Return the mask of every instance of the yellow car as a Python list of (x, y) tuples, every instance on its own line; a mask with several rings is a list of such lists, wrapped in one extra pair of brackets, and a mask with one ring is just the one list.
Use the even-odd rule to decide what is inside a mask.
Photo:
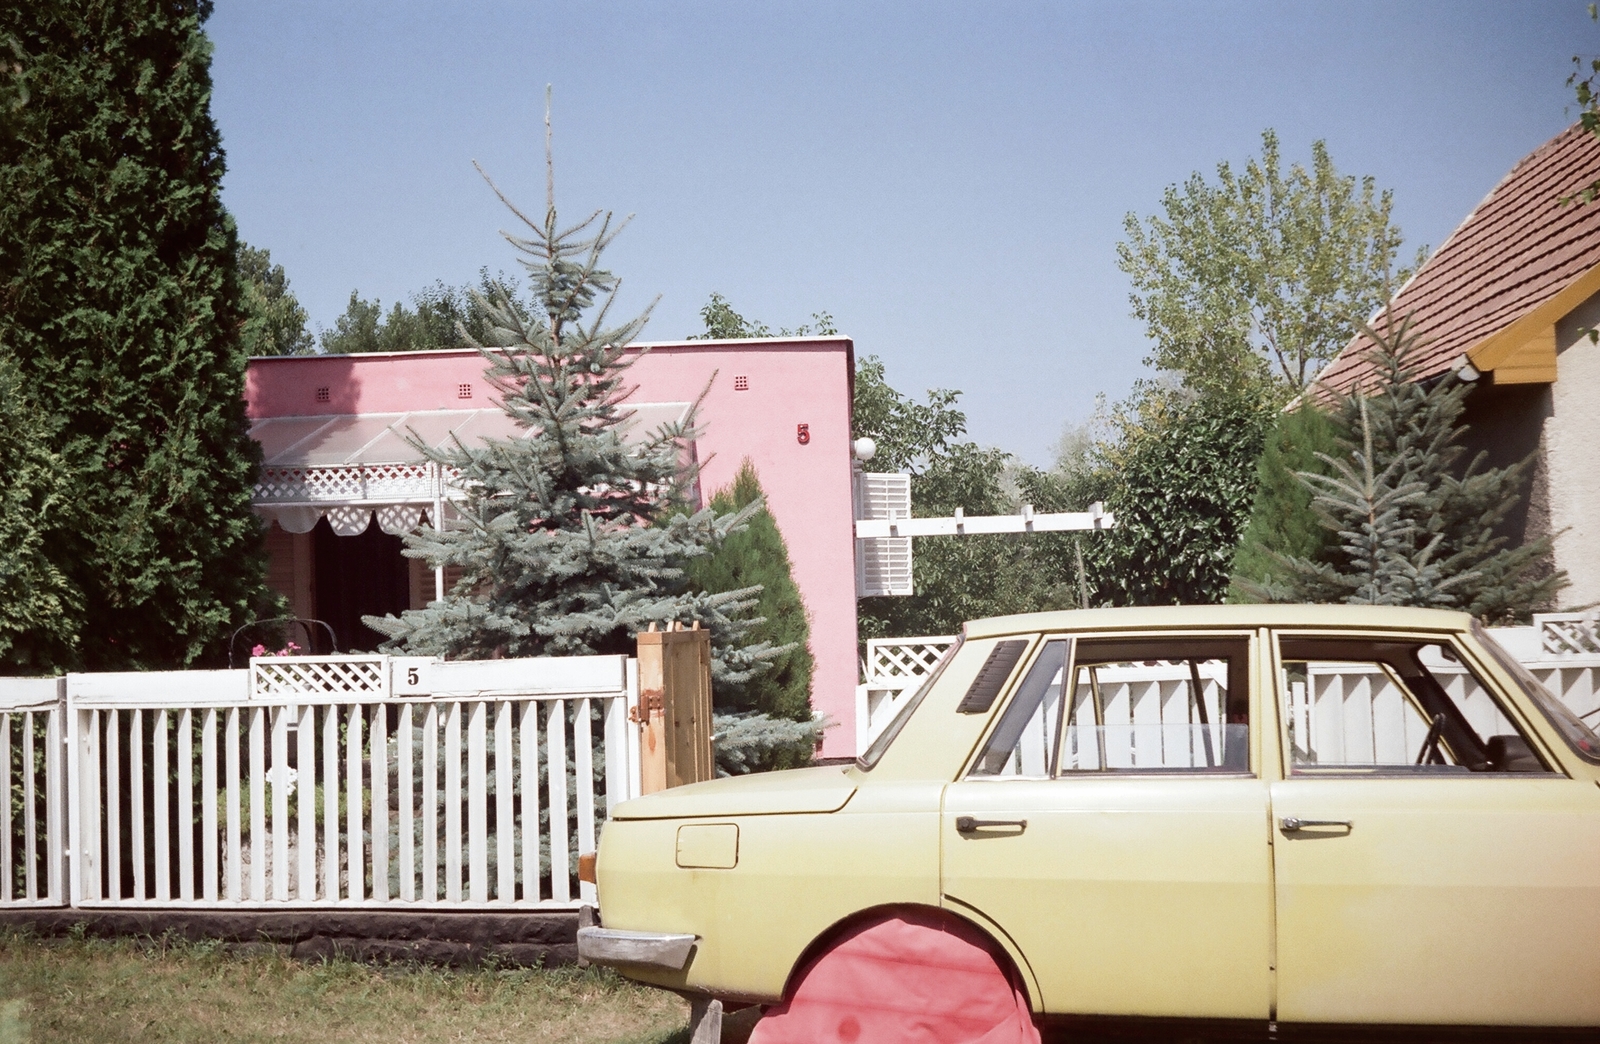
[[(1074, 611), (972, 622), (902, 712), (853, 765), (727, 778), (618, 804), (604, 830), (596, 866), (601, 924), (581, 931), (580, 953), (649, 984), (792, 1015), (808, 978), (849, 940), (886, 921), (937, 926), (986, 948), (1035, 1024), (1127, 1019), (1226, 1020), (1237, 1023), (1600, 1027), (1600, 736), (1548, 692), (1464, 613), (1344, 606), (1220, 606)], [(874, 1008), (895, 986), (893, 936), (883, 936), (873, 976), (836, 960), (832, 1004)]]

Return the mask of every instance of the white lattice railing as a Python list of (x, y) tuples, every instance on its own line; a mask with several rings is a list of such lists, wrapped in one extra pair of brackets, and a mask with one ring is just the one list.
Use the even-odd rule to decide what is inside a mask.
[(254, 491), (255, 503), (288, 503), (413, 502), (427, 505), (439, 493), (435, 467), (427, 463), (274, 467), (263, 467)]
[(1600, 620), (1593, 611), (1582, 613), (1563, 613), (1535, 614), (1534, 626), (1538, 631), (1541, 651), (1548, 656), (1600, 655)]
[(255, 659), (248, 670), (69, 675), (66, 684), (71, 821), (71, 903), (84, 906), (198, 906), (269, 907), (317, 905), (567, 908), (594, 900), (592, 885), (576, 883), (576, 856), (595, 847), (597, 816), (638, 791), (637, 733), (627, 723), (638, 696), (636, 667), (622, 656), (446, 663), (421, 658), (350, 656)]
[(895, 716), (920, 682), (956, 640), (953, 635), (888, 639), (869, 639), (866, 644), (866, 656), (862, 665), (862, 681), (857, 688), (856, 713), (858, 749), (865, 749)]
[(63, 904), (64, 898), (65, 864), (63, 745), (64, 681), (56, 678), (6, 680), (0, 687), (0, 765), (5, 767), (8, 799), (0, 811), (0, 907)]

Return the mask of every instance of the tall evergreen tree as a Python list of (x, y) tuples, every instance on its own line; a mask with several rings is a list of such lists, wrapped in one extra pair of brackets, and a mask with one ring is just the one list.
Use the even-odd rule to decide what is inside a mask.
[(810, 693), (813, 659), (808, 646), (809, 624), (804, 603), (793, 579), (786, 544), (770, 513), (764, 509), (764, 496), (752, 461), (745, 459), (732, 485), (713, 496), (709, 507), (718, 514), (731, 515), (754, 505), (761, 506), (743, 531), (730, 534), (712, 554), (689, 561), (686, 576), (692, 587), (714, 594), (760, 587), (754, 611), (760, 622), (751, 627), (748, 640), (785, 650), (771, 658), (770, 667), (738, 685), (727, 685), (716, 691), (718, 709), (737, 712), (755, 711), (800, 722), (811, 720)]
[(0, 346), (41, 415), (50, 418), (47, 454), (71, 511), (43, 512), (8, 501), (9, 527), (33, 526), (41, 565), (61, 578), (59, 616), (25, 640), (36, 654), (5, 653), (4, 669), (182, 667), (221, 656), (230, 630), (255, 615), (265, 595), (261, 528), (249, 507), (258, 449), (248, 436), (242, 396), (244, 368), (235, 230), (219, 199), (224, 156), (210, 110), (209, 46), (201, 28), (212, 7), (208, 0), (66, 3), (3, 0), (0, 21), (14, 46), (0, 149)]
[(1418, 342), (1408, 319), (1381, 331), (1368, 329), (1374, 384), (1338, 401), (1339, 425), (1347, 432), (1342, 455), (1319, 454), (1331, 472), (1300, 471), (1299, 478), (1313, 494), (1313, 506), (1332, 537), (1312, 556), (1273, 554), (1278, 569), (1259, 582), (1243, 581), (1240, 586), (1250, 598), (1275, 601), (1331, 601), (1463, 608), (1489, 623), (1519, 620), (1550, 603), (1567, 578), (1545, 566), (1552, 542), (1547, 536), (1513, 548), (1496, 530), (1517, 504), (1533, 457), (1504, 468), (1485, 468), (1486, 452), (1465, 460), (1463, 410), (1470, 387), (1451, 374), (1431, 382), (1419, 382), (1410, 358)]
[[(1333, 536), (1312, 508), (1313, 492), (1300, 477), (1301, 473), (1329, 474), (1333, 471), (1322, 455), (1337, 454), (1339, 447), (1337, 422), (1323, 409), (1313, 402), (1302, 402), (1297, 409), (1279, 413), (1267, 436), (1256, 469), (1257, 488), (1251, 514), (1233, 561), (1234, 583), (1265, 580), (1279, 569), (1279, 555), (1314, 560)], [(1233, 591), (1232, 598), (1248, 600), (1242, 588)]]
[(619, 281), (599, 263), (621, 227), (599, 211), (569, 228), (558, 224), (551, 173), (543, 219), (528, 218), (495, 188), (495, 192), (526, 228), (526, 235), (506, 234), (531, 278), (534, 308), (521, 309), (503, 295), (496, 300), (474, 295), (488, 325), (487, 344), (458, 331), (486, 359), (488, 379), (526, 436), (422, 451), (457, 474), (468, 495), (459, 505), (460, 522), (408, 536), (406, 554), (461, 572), (447, 598), (402, 615), (364, 620), (389, 638), (386, 648), (460, 658), (626, 652), (650, 622), (697, 619), (709, 625), (719, 648), (718, 680), (736, 685), (765, 667), (773, 648), (743, 643), (757, 590), (745, 589), (709, 595), (688, 588), (682, 563), (706, 554), (749, 520), (759, 505), (723, 516), (708, 508), (690, 516), (676, 510), (692, 477), (680, 447), (695, 435), (693, 415), (626, 442), (629, 350), (650, 313), (612, 325), (609, 314)]

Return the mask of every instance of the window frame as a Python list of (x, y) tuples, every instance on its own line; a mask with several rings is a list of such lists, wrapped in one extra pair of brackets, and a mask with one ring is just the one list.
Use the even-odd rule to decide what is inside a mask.
[[(1459, 632), (1356, 630), (1333, 630), (1289, 627), (1271, 629), (1268, 634), (1271, 673), (1270, 688), (1277, 725), (1281, 771), (1284, 779), (1351, 778), (1457, 779), (1471, 778), (1548, 780), (1569, 775), (1556, 759), (1551, 757), (1517, 702), (1509, 697), (1492, 673), (1486, 671)], [(1509, 722), (1544, 767), (1543, 772), (1474, 770), (1450, 747), (1455, 766), (1333, 764), (1325, 766), (1296, 766), (1289, 730), (1290, 716), (1282, 647), (1285, 640), (1433, 645), (1446, 646), (1494, 705), (1500, 716)], [(1421, 698), (1391, 664), (1374, 658), (1370, 663), (1380, 668), (1400, 692), (1402, 697), (1425, 721), (1431, 720)], [(1460, 724), (1481, 741), (1492, 737), (1481, 737), (1446, 688), (1436, 681)], [(1433, 678), (1433, 672), (1424, 664), (1419, 665)], [(1370, 661), (1353, 659), (1343, 662), (1364, 663)], [(1449, 744), (1448, 735), (1440, 741)]]
[[(1033, 646), (1017, 664), (990, 710), (990, 717), (956, 777), (957, 781), (987, 783), (1149, 778), (1169, 779), (1175, 776), (1224, 779), (1260, 778), (1262, 770), (1261, 715), (1264, 711), (1259, 697), (1264, 691), (1257, 681), (1261, 632), (1258, 628), (1190, 628), (1168, 631), (1037, 632)], [(1067, 714), (1058, 712), (1047, 775), (1016, 776), (977, 774), (975, 770), (1027, 677), (1050, 641), (1067, 640), (1068, 647), (1062, 671), (1063, 691), (1077, 673), (1079, 647), (1086, 642), (1235, 641), (1244, 645), (1240, 667), (1243, 678), (1249, 720), (1246, 724), (1246, 765), (1245, 769), (1161, 767), (1061, 771), (1060, 764)]]

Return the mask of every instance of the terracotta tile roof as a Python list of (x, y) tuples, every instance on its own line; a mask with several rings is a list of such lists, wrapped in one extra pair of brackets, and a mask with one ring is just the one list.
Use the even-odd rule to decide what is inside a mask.
[[(1560, 198), (1572, 195), (1600, 177), (1600, 140), (1575, 124), (1519, 162), (1463, 222), (1395, 297), (1395, 316), (1410, 315), (1423, 344), (1417, 357), (1421, 378), (1448, 371), (1462, 355), (1554, 297), (1600, 262), (1600, 203), (1561, 205)], [(1318, 377), (1317, 384), (1345, 392), (1370, 370), (1363, 355), (1371, 340), (1359, 334)]]

